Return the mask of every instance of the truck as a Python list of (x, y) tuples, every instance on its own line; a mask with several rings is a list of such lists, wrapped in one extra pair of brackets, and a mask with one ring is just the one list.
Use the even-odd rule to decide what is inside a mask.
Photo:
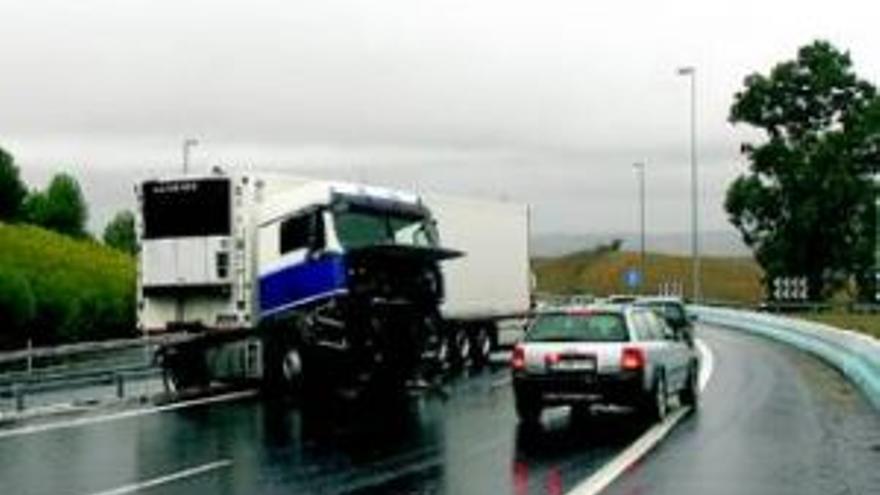
[(139, 330), (146, 334), (172, 333), (186, 338), (169, 340), (156, 351), (166, 384), (171, 390), (203, 387), (215, 382), (257, 382), (270, 389), (298, 393), (311, 389), (398, 390), (410, 382), (465, 366), (486, 364), (504, 326), (511, 326), (531, 309), (531, 278), (528, 259), (529, 211), (526, 205), (416, 193), (367, 185), (280, 175), (214, 173), (145, 179), (135, 187), (137, 202), (136, 228), (139, 244), (137, 275), (137, 319)]

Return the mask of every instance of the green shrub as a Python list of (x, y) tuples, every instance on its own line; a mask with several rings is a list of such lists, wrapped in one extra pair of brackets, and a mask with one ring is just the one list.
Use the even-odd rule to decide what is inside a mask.
[(14, 269), (27, 284), (33, 297), (33, 312), (28, 329), (36, 345), (43, 345), (109, 338), (122, 338), (135, 336), (135, 264), (132, 256), (90, 240), (77, 240), (33, 226), (0, 224), (0, 274)]
[(26, 340), (29, 327), (33, 322), (36, 311), (36, 306), (33, 293), (28, 280), (17, 271), (8, 267), (0, 267), (0, 323), (0, 348), (20, 347)]

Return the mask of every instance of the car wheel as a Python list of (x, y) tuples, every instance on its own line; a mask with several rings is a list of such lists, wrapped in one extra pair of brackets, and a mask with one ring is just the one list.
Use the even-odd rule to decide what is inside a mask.
[(694, 409), (697, 409), (699, 400), (698, 399), (699, 391), (697, 367), (693, 366), (689, 369), (687, 383), (684, 389), (679, 394), (679, 400), (682, 406), (689, 406)]
[(517, 414), (521, 422), (527, 424), (535, 424), (539, 423), (543, 407), (537, 395), (529, 393), (517, 393), (515, 396), (515, 406)]
[(645, 414), (648, 419), (653, 422), (659, 422), (664, 420), (668, 411), (668, 399), (666, 381), (663, 374), (658, 374), (655, 384), (651, 391), (646, 398)]
[(571, 406), (571, 419), (576, 422), (581, 423), (588, 422), (593, 419), (593, 412), (591, 404), (576, 404)]

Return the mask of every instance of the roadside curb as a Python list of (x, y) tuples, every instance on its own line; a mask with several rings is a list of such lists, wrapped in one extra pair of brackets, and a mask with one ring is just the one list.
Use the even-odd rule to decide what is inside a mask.
[(862, 391), (875, 408), (880, 410), (880, 340), (863, 334), (826, 325), (797, 319), (742, 310), (700, 306), (689, 307), (703, 322), (743, 331), (758, 335), (790, 345), (818, 357), (839, 370)]

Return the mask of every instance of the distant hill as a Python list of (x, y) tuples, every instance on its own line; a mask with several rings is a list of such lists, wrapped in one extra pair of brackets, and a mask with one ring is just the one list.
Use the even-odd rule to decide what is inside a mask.
[(135, 262), (132, 256), (109, 248), (92, 240), (71, 238), (33, 226), (0, 224), (0, 294), (11, 287), (9, 280), (16, 279), (16, 290), (26, 292), (33, 305), (33, 317), (26, 325), (26, 335), (10, 335), (9, 325), (0, 325), (0, 346), (19, 346), (27, 335), (33, 338), (36, 344), (45, 344), (130, 336), (135, 335)]
[[(634, 252), (600, 252), (592, 249), (564, 256), (532, 259), (537, 279), (537, 291), (548, 293), (590, 293), (598, 296), (620, 293), (633, 292), (624, 285), (624, 274), (628, 269), (639, 266), (639, 254)], [(748, 257), (703, 257), (701, 266), (703, 294), (706, 299), (746, 302), (756, 302), (762, 299), (761, 268)], [(646, 290), (655, 293), (662, 282), (677, 281), (684, 285), (685, 294), (691, 294), (690, 273), (691, 261), (689, 257), (651, 253), (647, 255)]]
[[(615, 239), (622, 239), (624, 249), (634, 251), (639, 250), (639, 237), (637, 233), (626, 232), (622, 233), (596, 233), (580, 234), (552, 233), (534, 234), (531, 241), (532, 256), (541, 257), (561, 256), (570, 253), (590, 249), (601, 244), (606, 244)], [(738, 233), (734, 231), (719, 231), (702, 231), (700, 238), (701, 253), (713, 256), (730, 256), (739, 257), (751, 255), (751, 251), (742, 241)], [(651, 252), (680, 255), (689, 255), (691, 248), (691, 238), (689, 233), (667, 233), (663, 234), (650, 234), (646, 236), (646, 249)]]

